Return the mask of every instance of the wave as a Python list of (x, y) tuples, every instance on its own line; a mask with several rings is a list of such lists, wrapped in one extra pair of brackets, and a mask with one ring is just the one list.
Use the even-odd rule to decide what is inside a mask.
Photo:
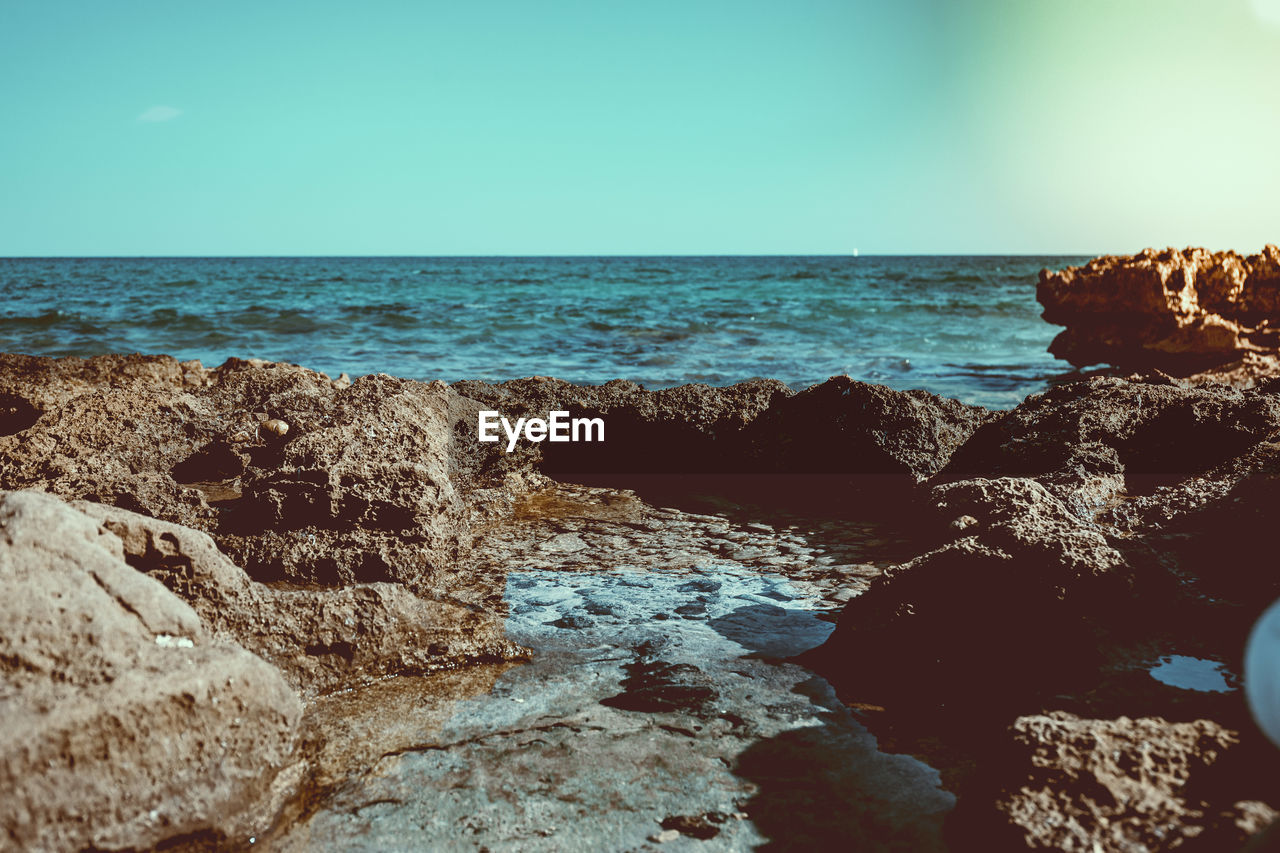
[(342, 314), (355, 317), (366, 316), (376, 316), (384, 314), (404, 314), (414, 311), (414, 307), (406, 303), (400, 302), (392, 303), (370, 304), (354, 304), (344, 305), (339, 309)]
[(76, 315), (65, 313), (54, 308), (36, 315), (24, 316), (6, 316), (0, 317), (0, 328), (8, 328), (21, 329), (25, 328), (36, 329), (51, 328), (63, 323), (72, 322), (79, 319)]
[(223, 325), (215, 319), (206, 315), (194, 314), (167, 308), (153, 310), (140, 324), (144, 327), (180, 331), (196, 332), (217, 331)]
[(107, 328), (98, 321), (74, 312), (68, 312), (56, 309), (52, 309), (33, 315), (12, 315), (0, 317), (0, 331), (16, 334), (55, 330), (60, 333), (69, 333), (81, 335), (98, 335), (106, 332)]
[(144, 266), (93, 261), (0, 261), (0, 297), (9, 316), (0, 316), (0, 336), (9, 348), (35, 352), (165, 351), (215, 364), (232, 355), (258, 354), (327, 370), (468, 378), (545, 374), (596, 382), (624, 376), (672, 386), (698, 378), (772, 376), (791, 384), (842, 371), (898, 387), (925, 387), (989, 405), (1015, 396), (999, 388), (1054, 370), (1045, 348), (1055, 330), (1039, 319), (1034, 284), (1043, 259), (862, 259), (858, 264), (824, 259), (472, 259), (468, 260), (295, 258), (282, 260), (180, 259)]
[(808, 270), (802, 270), (789, 273), (768, 272), (759, 274), (747, 280), (760, 282), (771, 281), (801, 281), (822, 279), (828, 277), (829, 273), (820, 273)]

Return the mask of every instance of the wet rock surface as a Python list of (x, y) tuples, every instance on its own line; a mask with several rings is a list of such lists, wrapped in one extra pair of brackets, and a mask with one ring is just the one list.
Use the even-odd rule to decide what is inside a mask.
[(784, 659), (821, 641), (832, 628), (821, 614), (820, 590), (722, 561), (719, 566), (666, 572), (518, 570), (508, 576), (509, 633), (536, 652), (530, 664), (504, 672), (488, 695), (468, 699), (432, 741), (388, 756), (275, 842), (284, 851), (331, 845), (348, 849), (384, 849), (410, 833), (425, 846), (442, 849), (547, 850), (645, 849), (653, 836), (676, 849), (827, 849), (848, 843), (877, 849), (940, 850), (942, 822), (954, 799), (939, 787), (937, 773), (910, 757), (882, 754), (871, 735), (819, 677)]
[[(6, 751), (12, 778), (111, 816), (95, 836), (64, 812), (6, 812), (4, 827), (31, 847), (242, 849), (250, 837), (272, 849), (427, 847), (450, 849), (968, 849), (980, 837), (993, 849), (1230, 849), (1268, 821), (1280, 800), (1268, 780), (1275, 753), (1250, 722), (1238, 685), (1245, 631), (1280, 588), (1269, 566), (1280, 442), (1280, 404), (1272, 388), (1199, 387), (1165, 376), (1064, 383), (1004, 414), (836, 378), (798, 394), (769, 381), (651, 392), (624, 381), (588, 389), (541, 377), (496, 385), (423, 383), (378, 376), (336, 381), (296, 366), (234, 361), (215, 369), (153, 356), (52, 360), (0, 355), (0, 488), (46, 491), (4, 499), (41, 508), (29, 530), (63, 530), (62, 512), (101, 550), (123, 595), (88, 606), (106, 621), (33, 634), (29, 603), (84, 583), (52, 573), (4, 611), (5, 672), (0, 701), (77, 690), (98, 710), (147, 701), (161, 713), (120, 710), (132, 739), (85, 776), (130, 790), (123, 768), (150, 767), (147, 736), (176, 728), (165, 689), (201, 698), (190, 725), (216, 732), (229, 697), (211, 676), (188, 690), (184, 678), (235, 664), (262, 680), (235, 735), (257, 740), (233, 786), (198, 758), (183, 758), (182, 793), (163, 788), (120, 802)], [(475, 439), (478, 411), (493, 408), (512, 418), (563, 410), (607, 419), (605, 444), (521, 444), (513, 452)], [(37, 742), (68, 755), (52, 700), (25, 707)], [(134, 636), (149, 618), (173, 622), (161, 644)], [(11, 550), (20, 573), (54, 559), (40, 550)], [(99, 627), (83, 661), (56, 651)], [(132, 670), (158, 674), (145, 689), (128, 687)], [(77, 724), (92, 733), (100, 720), (87, 710)], [(181, 678), (161, 664), (182, 659)]]

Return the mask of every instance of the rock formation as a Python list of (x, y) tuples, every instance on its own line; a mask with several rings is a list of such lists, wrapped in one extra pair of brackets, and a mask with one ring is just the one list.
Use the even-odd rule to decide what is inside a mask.
[(981, 775), (987, 783), (1002, 780), (981, 798), (994, 800), (996, 808), (980, 815), (960, 814), (960, 821), (972, 817), (979, 821), (965, 828), (972, 838), (981, 835), (988, 850), (1044, 849), (1086, 853), (1098, 850), (1233, 850), (1272, 821), (1277, 814), (1268, 804), (1247, 797), (1266, 788), (1248, 774), (1248, 746), (1242, 748), (1237, 734), (1210, 720), (1171, 722), (1161, 718), (1082, 719), (1065, 713), (1019, 717), (1011, 726), (1003, 748), (989, 756)]
[[(348, 385), (296, 366), (233, 360), (213, 370), (163, 357), (121, 356), (58, 360), (0, 355), (0, 396), (10, 414), (0, 437), (0, 488), (36, 487), (69, 499), (89, 499), (205, 531), (230, 558), (257, 579), (338, 585), (392, 580), (431, 597), (477, 601), (477, 582), (454, 575), (472, 530), (509, 513), (514, 499), (544, 483), (544, 473), (764, 472), (889, 473), (909, 483), (934, 472), (990, 415), (984, 410), (921, 392), (897, 392), (840, 377), (796, 395), (780, 383), (756, 381), (725, 388), (694, 386), (651, 392), (625, 381), (587, 388), (540, 377), (493, 386), (468, 381), (452, 387), (370, 375)], [(515, 418), (564, 408), (579, 416), (607, 417), (609, 433), (604, 444), (521, 444), (514, 453), (476, 440), (477, 413), (487, 406)], [(283, 436), (262, 428), (269, 419), (289, 425)]]
[(1127, 370), (1157, 369), (1179, 376), (1194, 376), (1203, 381), (1222, 379), (1246, 386), (1259, 378), (1280, 375), (1280, 332), (1272, 326), (1280, 317), (1280, 248), (1269, 244), (1257, 255), (1242, 256), (1234, 252), (1210, 252), (1204, 249), (1147, 250), (1131, 256), (1102, 256), (1080, 267), (1042, 271), (1036, 296), (1044, 307), (1044, 320), (1068, 327), (1051, 343), (1050, 352), (1078, 367), (1106, 364)]
[(1218, 660), (1239, 673), (1246, 630), (1280, 590), (1272, 571), (1268, 533), (1275, 506), (1280, 413), (1275, 396), (1262, 390), (1097, 378), (1055, 387), (980, 427), (932, 480), (921, 526), (945, 530), (949, 541), (872, 579), (868, 592), (849, 601), (828, 644), (807, 656), (851, 701), (898, 708), (915, 722), (900, 723), (895, 735), (916, 753), (941, 754), (962, 770), (954, 783), (959, 795), (955, 837), (992, 839), (990, 849), (1169, 850), (1198, 839), (1193, 849), (1231, 849), (1271, 820), (1270, 764), (1275, 754), (1248, 717), (1238, 693), (1198, 693), (1163, 687), (1146, 673), (1154, 648), (1176, 648)]
[(53, 497), (27, 492), (0, 496), (0, 667), (0, 837), (18, 849), (51, 850), (144, 847), (177, 836), (240, 837), (269, 824), (283, 791), (273, 786), (279, 772), (292, 762), (302, 703), (277, 670), (241, 647), (206, 632), (194, 610), (159, 583), (127, 566), (120, 540)]
[(82, 501), (75, 506), (119, 539), (128, 564), (158, 580), (190, 605), (211, 633), (241, 645), (279, 668), (293, 687), (305, 693), (324, 693), (393, 675), (416, 675), (466, 664), (521, 658), (524, 652), (503, 637), (501, 626), (492, 619), (455, 604), (418, 598), (403, 586), (386, 582), (362, 584), (335, 589), (281, 589), (255, 582), (219, 550), (204, 533), (114, 507)]
[[(1002, 413), (836, 377), (798, 394), (773, 381), (649, 391), (627, 382), (587, 388), (545, 378), (447, 385), (373, 376), (342, 382), (296, 366), (234, 360), (212, 369), (163, 357), (38, 358), (0, 355), (0, 647), (1, 773), (0, 821), (11, 844), (38, 849), (234, 846), (275, 819), (304, 821), (313, 800), (419, 740), (417, 724), (372, 713), (367, 723), (342, 718), (342, 691), (356, 687), (414, 709), (430, 691), (376, 680), (443, 672), (483, 694), (524, 651), (504, 637), (506, 573), (515, 568), (565, 572), (647, 568), (653, 575), (724, 559), (802, 584), (827, 603), (848, 602), (827, 644), (805, 656), (890, 744), (933, 761), (960, 799), (955, 831), (1067, 849), (1170, 849), (1195, 838), (1233, 845), (1272, 817), (1263, 743), (1235, 693), (1195, 694), (1157, 683), (1144, 668), (1156, 649), (1207, 655), (1237, 672), (1244, 631), (1280, 588), (1267, 562), (1280, 462), (1280, 385), (1195, 387), (1167, 376), (1100, 378), (1060, 385)], [(1217, 319), (1238, 325), (1237, 344), (1263, 347), (1273, 252), (1237, 262), (1197, 254), (1142, 257), (1061, 273), (1062, 303), (1105, 338), (1105, 303), (1149, 319), (1157, 353), (1187, 341), (1188, 370), (1209, 366)], [(804, 510), (834, 515), (869, 507), (904, 518), (911, 537), (891, 558), (864, 564), (866, 531), (837, 546), (795, 525), (733, 520), (621, 491), (633, 477), (694, 472), (723, 482), (826, 483)], [(677, 713), (694, 699), (709, 732), (743, 728), (696, 663), (637, 653), (623, 684), (596, 685), (625, 713)], [(607, 420), (605, 444), (522, 444), (513, 452), (475, 439), (482, 408), (519, 418), (561, 410)], [(829, 625), (779, 610), (763, 585), (742, 612), (718, 599), (717, 637), (749, 645), (763, 620)], [(621, 606), (597, 601), (536, 624), (545, 631), (606, 630)], [(706, 578), (674, 598), (663, 620), (700, 620), (720, 583)], [(554, 476), (608, 475), (607, 486), (557, 486)], [(523, 615), (567, 601), (552, 589)], [(792, 655), (799, 647), (755, 647), (763, 657)], [(673, 723), (664, 737), (702, 737)], [(573, 732), (538, 722), (568, 744)], [(1112, 294), (1111, 280), (1138, 283)]]
[(841, 376), (796, 393), (774, 380), (755, 380), (721, 389), (695, 385), (649, 392), (630, 382), (617, 381), (596, 387), (582, 387), (551, 379), (514, 380), (497, 386), (476, 382), (455, 383), (453, 391), (503, 412), (544, 417), (553, 409), (566, 409), (585, 416), (606, 418), (609, 438), (603, 445), (546, 445), (543, 472), (674, 473), (889, 474), (914, 482), (935, 473), (977, 428), (992, 417), (986, 410), (920, 391), (897, 391)]
[(858, 701), (877, 703), (979, 703), (984, 713), (1038, 695), (1037, 691), (1061, 691), (1088, 678), (1099, 659), (1098, 621), (1133, 606), (1133, 569), (1101, 533), (1074, 516), (1040, 484), (1029, 479), (967, 480), (936, 487), (932, 496), (939, 510), (957, 521), (955, 540), (873, 578), (869, 590), (846, 605), (835, 633), (813, 660)]

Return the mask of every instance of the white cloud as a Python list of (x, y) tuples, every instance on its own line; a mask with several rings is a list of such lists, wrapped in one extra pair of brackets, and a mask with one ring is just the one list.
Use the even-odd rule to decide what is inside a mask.
[(1280, 0), (1252, 0), (1253, 10), (1258, 17), (1265, 22), (1275, 25), (1280, 25)]
[(143, 122), (162, 122), (171, 120), (182, 114), (182, 110), (166, 105), (157, 105), (149, 108), (139, 115), (137, 120)]

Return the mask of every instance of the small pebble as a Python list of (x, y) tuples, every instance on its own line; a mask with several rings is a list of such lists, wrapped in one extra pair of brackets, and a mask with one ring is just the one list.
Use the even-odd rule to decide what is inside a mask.
[(278, 419), (270, 419), (263, 422), (261, 425), (262, 430), (277, 437), (283, 437), (289, 432), (289, 424), (282, 420)]
[(956, 530), (965, 530), (978, 524), (978, 520), (974, 517), (970, 515), (962, 515), (954, 520), (951, 524), (951, 527)]
[(664, 843), (677, 840), (681, 834), (678, 830), (672, 829), (667, 829), (649, 836), (647, 840), (657, 843)]
[(252, 440), (252, 436), (246, 431), (238, 431), (229, 438), (232, 443), (245, 443)]

